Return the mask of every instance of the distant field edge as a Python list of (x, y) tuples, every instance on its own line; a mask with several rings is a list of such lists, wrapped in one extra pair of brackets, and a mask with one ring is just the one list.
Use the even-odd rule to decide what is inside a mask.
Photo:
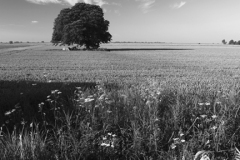
[(113, 48), (109, 49), (105, 49), (108, 51), (126, 51), (137, 50), (141, 50), (139, 51), (144, 50), (193, 50), (195, 49), (191, 49), (179, 48)]
[[(88, 50), (84, 49), (70, 50), (71, 51), (137, 51), (152, 50), (193, 50), (195, 49), (177, 48), (109, 48), (111, 49), (105, 48), (98, 48), (100, 49)], [(47, 49), (49, 50), (45, 50), (48, 51), (59, 51), (63, 49)]]

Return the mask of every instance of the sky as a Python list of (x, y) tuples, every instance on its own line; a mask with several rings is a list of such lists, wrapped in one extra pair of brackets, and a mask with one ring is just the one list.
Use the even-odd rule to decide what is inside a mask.
[(240, 21), (239, 17), (240, 13), (240, 0), (0, 0), (0, 42), (17, 41), (24, 41), (37, 42), (41, 41), (50, 42), (53, 30), (53, 22), (62, 9), (69, 8), (78, 2), (82, 2), (86, 3), (99, 5), (104, 11), (104, 18), (110, 22), (109, 29), (110, 34), (112, 34), (112, 41), (127, 41), (150, 42), (192, 43), (220, 43), (224, 38), (226, 41), (235, 40), (240, 40)]

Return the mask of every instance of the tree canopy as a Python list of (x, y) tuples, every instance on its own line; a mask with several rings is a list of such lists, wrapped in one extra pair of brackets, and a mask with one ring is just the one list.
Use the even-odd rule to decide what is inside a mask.
[(226, 40), (224, 38), (222, 41), (223, 44), (227, 44)]
[(77, 3), (71, 8), (62, 9), (56, 19), (55, 18), (52, 37), (51, 43), (60, 43), (69, 45), (76, 44), (81, 45), (79, 46), (84, 46), (88, 49), (93, 48), (98, 48), (101, 42), (102, 43), (107, 43), (112, 40), (111, 39), (111, 35), (108, 31), (109, 23), (110, 22), (104, 19), (104, 14), (102, 8), (96, 5), (87, 4), (83, 3)]

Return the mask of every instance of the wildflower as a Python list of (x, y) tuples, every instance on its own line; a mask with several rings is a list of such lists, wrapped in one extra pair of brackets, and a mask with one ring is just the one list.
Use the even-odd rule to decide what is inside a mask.
[(175, 143), (174, 145), (173, 143), (171, 146), (172, 149), (175, 149), (176, 147)]
[(115, 133), (114, 135), (113, 133), (112, 137), (116, 137)]
[(218, 128), (215, 126), (212, 127), (213, 131), (214, 130)]
[(48, 100), (51, 96), (49, 95), (47, 96)]
[(49, 83), (50, 83), (53, 81), (51, 80), (46, 81)]
[(214, 119), (218, 117), (215, 115), (212, 116), (213, 120)]
[(6, 113), (5, 111), (5, 116), (7, 116), (11, 114), (12, 112), (11, 111), (7, 111)]
[(21, 95), (23, 95), (22, 91), (20, 94)]
[(180, 139), (178, 138), (173, 138), (174, 141), (178, 141)]
[(206, 102), (205, 105), (209, 106), (211, 104), (208, 102)]
[(86, 98), (85, 100), (85, 104), (86, 103), (94, 101), (94, 99), (88, 98)]
[(104, 137), (103, 136), (103, 140), (106, 140), (108, 138)]
[(31, 123), (30, 125), (31, 129), (33, 127), (33, 123)]
[(38, 84), (32, 84), (32, 86), (36, 86)]
[(80, 90), (82, 88), (80, 87), (76, 87), (77, 90)]
[(205, 104), (203, 103), (198, 103), (198, 105), (202, 106), (203, 105)]
[(216, 102), (216, 104), (221, 104), (221, 102)]
[(101, 146), (105, 146), (107, 144), (105, 143), (101, 143)]
[(95, 108), (99, 108), (99, 105), (95, 105)]
[(111, 113), (113, 111), (107, 110), (107, 113)]
[(182, 139), (181, 142), (184, 143), (185, 141), (186, 140)]
[(57, 94), (61, 94), (63, 92), (58, 91)]
[(156, 117), (155, 122), (158, 122), (160, 120), (157, 118)]
[(113, 135), (111, 134), (113, 133), (108, 133), (109, 136)]
[(206, 115), (201, 115), (201, 118), (206, 118), (208, 116)]
[(184, 134), (182, 133), (180, 133), (180, 137), (184, 136)]

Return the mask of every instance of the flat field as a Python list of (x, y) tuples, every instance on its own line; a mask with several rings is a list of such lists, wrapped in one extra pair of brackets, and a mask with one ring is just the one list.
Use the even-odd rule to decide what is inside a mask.
[[(0, 49), (0, 125), (5, 128), (5, 133), (10, 128), (13, 132), (9, 139), (5, 138), (0, 144), (0, 156), (5, 155), (4, 159), (8, 159), (13, 155), (21, 156), (36, 153), (31, 155), (33, 159), (45, 154), (49, 160), (52, 154), (61, 159), (67, 159), (93, 157), (100, 159), (126, 157), (122, 159), (193, 159), (200, 152), (198, 159), (205, 157), (213, 159), (237, 159), (240, 155), (240, 132), (239, 128), (240, 124), (240, 46), (200, 44), (159, 44), (131, 43), (125, 44), (114, 43), (100, 46), (113, 51), (63, 51), (61, 46), (55, 47), (50, 44), (41, 44), (34, 46), (16, 48)], [(34, 135), (41, 135), (38, 137), (44, 137), (43, 133), (49, 133), (44, 140), (40, 138), (32, 139), (33, 131), (31, 127), (33, 119), (42, 127), (44, 132), (34, 131)], [(22, 131), (19, 135), (23, 135), (24, 126), (30, 126), (29, 130), (25, 128), (23, 145), (12, 140), (17, 139), (18, 135), (14, 130), (15, 126)], [(18, 150), (11, 147), (19, 148), (23, 146), (33, 146), (32, 142), (44, 145)], [(96, 80), (114, 84), (100, 83), (96, 85)], [(38, 152), (35, 148), (41, 148)]]
[[(102, 45), (101, 48), (116, 48), (120, 49), (129, 48), (155, 48), (161, 50), (139, 50), (109, 51), (62, 51), (60, 47), (51, 46), (51, 44), (47, 44), (32, 48), (34, 47), (12, 50), (0, 50), (0, 80), (26, 80), (46, 82), (46, 81), (57, 82), (94, 82), (98, 80), (113, 82), (121, 82), (131, 83), (143, 81), (150, 78), (161, 80), (174, 82), (191, 81), (214, 81), (215, 84), (220, 83), (231, 83), (239, 80), (240, 66), (240, 47), (236, 46), (213, 45), (183, 44), (125, 44), (111, 43), (113, 44)], [(162, 50), (164, 49), (189, 49), (187, 50)]]
[(11, 44), (1, 43), (0, 45), (0, 49), (7, 49), (14, 48), (25, 47), (33, 45), (31, 42), (31, 44), (29, 43), (23, 43)]

